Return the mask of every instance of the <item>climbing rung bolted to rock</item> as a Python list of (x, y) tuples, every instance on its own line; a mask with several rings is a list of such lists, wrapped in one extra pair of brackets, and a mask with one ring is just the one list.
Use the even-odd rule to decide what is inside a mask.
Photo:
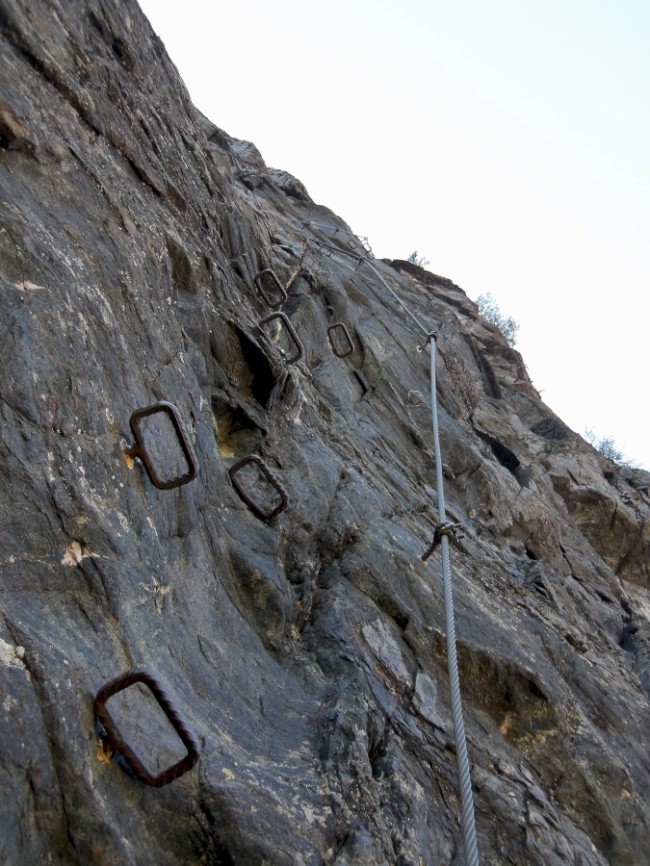
[[(288, 296), (286, 291), (276, 274), (272, 269), (263, 269), (255, 275), (254, 280), (258, 293), (267, 305), (272, 309), (277, 309), (286, 301)], [(272, 294), (267, 291), (270, 285)], [(275, 300), (272, 293), (278, 296)]]
[[(186, 435), (179, 411), (171, 402), (161, 401), (134, 412), (131, 416), (129, 422), (136, 444), (124, 451), (130, 458), (139, 458), (142, 462), (152, 483), (158, 488), (163, 490), (175, 488), (191, 481), (197, 476), (197, 461), (192, 447)], [(171, 478), (165, 478), (161, 476), (157, 468), (156, 462), (150, 452), (155, 443), (151, 441), (147, 444), (144, 438), (151, 439), (145, 430), (144, 421), (157, 415), (170, 420), (187, 468)]]
[(330, 325), (327, 330), (329, 343), (334, 354), (340, 358), (346, 357), (354, 352), (354, 344), (347, 328), (344, 323), (340, 322)]
[(281, 348), (279, 350), (283, 356), (284, 360), (286, 364), (292, 364), (303, 358), (304, 352), (302, 343), (288, 317), (283, 312), (275, 312), (264, 318), (258, 323), (258, 327), (267, 338), (269, 337), (268, 326), (275, 321), (279, 322), (293, 344), (295, 349), (294, 353), (288, 356)]
[[(146, 785), (160, 787), (174, 781), (192, 768), (199, 759), (199, 748), (196, 740), (157, 678), (145, 669), (133, 669), (105, 684), (96, 695), (94, 702), (94, 713), (104, 729), (107, 742), (113, 750), (121, 756), (136, 777)], [(131, 747), (125, 740), (107, 707), (108, 700), (119, 692), (137, 683), (146, 685), (162, 710), (187, 751), (187, 755), (176, 763), (156, 775), (149, 772)]]
[[(286, 508), (289, 502), (289, 497), (278, 480), (260, 457), (256, 455), (249, 455), (231, 466), (228, 472), (232, 485), (244, 503), (260, 518), (266, 520), (270, 519), (278, 514)], [(274, 506), (266, 506), (251, 495), (250, 489), (254, 482), (244, 485), (238, 476), (241, 470), (250, 464), (258, 469), (258, 475), (262, 477), (269, 486), (273, 488), (281, 500)]]

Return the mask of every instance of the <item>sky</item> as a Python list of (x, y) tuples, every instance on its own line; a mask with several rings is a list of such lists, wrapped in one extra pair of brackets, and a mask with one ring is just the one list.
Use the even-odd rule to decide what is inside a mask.
[(650, 4), (645, 0), (548, 0), (536, 4), (512, 0), (273, 0), (223, 2), (140, 0), (141, 6), (168, 50), (198, 108), (228, 134), (254, 142), (269, 166), (285, 169), (302, 181), (315, 201), (330, 208), (370, 242), (378, 257), (405, 258), (416, 249), (433, 272), (452, 279), (472, 298), (491, 292), (504, 315), (520, 323), (517, 346), (545, 403), (576, 431), (611, 437), (627, 458), (650, 470), (649, 404), (646, 349), (650, 315)]

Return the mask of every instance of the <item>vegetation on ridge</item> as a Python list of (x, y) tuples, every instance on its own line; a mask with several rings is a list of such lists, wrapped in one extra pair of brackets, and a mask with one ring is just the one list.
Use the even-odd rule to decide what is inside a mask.
[(408, 262), (422, 268), (427, 268), (430, 263), (429, 260), (419, 255), (417, 250), (414, 250), (407, 258)]
[(608, 436), (598, 436), (591, 428), (584, 431), (584, 437), (600, 454), (621, 466), (628, 467), (634, 467), (633, 461), (625, 457), (624, 453), (620, 450), (612, 437)]
[(488, 293), (479, 295), (476, 300), (479, 312), (484, 318), (499, 329), (510, 346), (515, 346), (519, 327), (519, 323), (511, 317), (507, 317), (502, 314), (496, 301), (492, 294)]

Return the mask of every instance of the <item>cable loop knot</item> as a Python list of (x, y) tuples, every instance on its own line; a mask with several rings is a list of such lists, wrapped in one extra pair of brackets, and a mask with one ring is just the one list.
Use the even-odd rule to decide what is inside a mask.
[(441, 543), (443, 536), (447, 536), (455, 540), (465, 536), (461, 522), (446, 522), (435, 527), (433, 539), (429, 547), (421, 557), (422, 562), (426, 562), (434, 552), (437, 546)]

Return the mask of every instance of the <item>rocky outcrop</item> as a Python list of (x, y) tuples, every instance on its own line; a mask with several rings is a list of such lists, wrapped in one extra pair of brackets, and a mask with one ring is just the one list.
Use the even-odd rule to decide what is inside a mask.
[[(438, 556), (421, 562), (436, 523), (427, 359), (416, 347), (421, 339), (366, 260), (367, 253), (340, 218), (312, 201), (301, 183), (286, 172), (267, 168), (255, 146), (232, 138), (196, 112), (161, 44), (134, 3), (0, 0), (0, 265), (2, 377), (0, 381), (0, 564), (0, 859), (9, 864), (392, 864), (462, 864)], [(538, 398), (520, 358), (456, 285), (406, 262), (373, 261), (373, 267), (438, 336), (443, 459), (450, 513), (466, 530), (453, 551), (460, 661), (482, 864), (650, 864), (648, 722), (650, 694), (649, 473), (618, 468), (568, 429)], [(168, 786), (150, 787), (133, 778), (96, 727), (92, 700), (105, 683), (137, 666), (154, 672), (201, 748), (199, 763)], [(197, 478), (175, 489), (158, 489), (133, 452), (132, 412), (159, 400), (177, 405), (197, 466)], [(123, 735), (155, 773), (185, 753), (149, 692), (134, 686), (109, 700)], [(163, 481), (188, 470), (171, 415), (158, 415), (145, 424), (144, 445)], [(272, 268), (287, 296), (281, 307), (305, 348), (300, 361), (285, 363), (292, 348), (281, 320), (258, 325), (271, 312), (254, 284), (259, 271)], [(238, 494), (228, 471), (249, 454), (264, 459), (268, 477), (248, 463), (235, 478), (263, 512), (289, 501), (275, 517), (261, 520)], [(338, 358), (326, 337), (333, 322), (346, 325), (354, 350)], [(273, 280), (263, 286), (273, 305), (283, 297)]]

